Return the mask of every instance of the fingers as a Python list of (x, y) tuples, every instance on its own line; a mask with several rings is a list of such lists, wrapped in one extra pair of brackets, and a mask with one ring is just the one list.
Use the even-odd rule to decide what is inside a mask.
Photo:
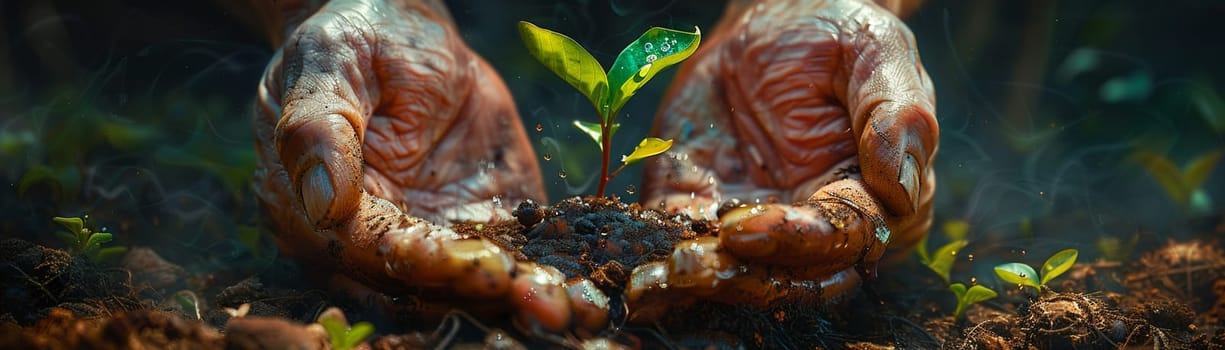
[(633, 272), (625, 295), (631, 322), (641, 323), (656, 320), (671, 310), (689, 305), (698, 299), (737, 304), (747, 304), (761, 308), (780, 302), (817, 303), (827, 302), (844, 295), (859, 284), (859, 275), (852, 269), (842, 269), (831, 273), (818, 268), (798, 266), (792, 267), (774, 267), (752, 264), (744, 264), (720, 249), (718, 239), (706, 237), (680, 243), (667, 261), (639, 266)]
[(912, 33), (901, 21), (877, 8), (869, 6), (863, 14), (849, 21), (843, 32), (858, 33), (842, 43), (851, 54), (846, 69), (849, 73), (844, 100), (851, 116), (853, 133), (857, 135), (858, 155), (864, 180), (893, 215), (910, 215), (919, 211), (924, 193), (933, 191), (934, 182), (928, 175), (937, 147), (939, 130), (935, 116), (935, 99), (933, 87), (921, 64)]
[(351, 216), (359, 203), (362, 186), (362, 138), (376, 98), (370, 66), (373, 30), (342, 19), (334, 10), (313, 16), (300, 26), (293, 39), (284, 46), (267, 69), (259, 90), (260, 124), (276, 125), (266, 134), (257, 136), (270, 138), (271, 154), (261, 154), (269, 161), (279, 162), (288, 177), (295, 206), (318, 228), (331, 228)]

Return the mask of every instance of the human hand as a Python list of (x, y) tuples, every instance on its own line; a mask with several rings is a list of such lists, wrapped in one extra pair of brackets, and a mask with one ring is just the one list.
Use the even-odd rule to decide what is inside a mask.
[(780, 300), (825, 301), (851, 290), (861, 278), (874, 279), (876, 266), (888, 243), (896, 248), (914, 245), (930, 227), (935, 178), (931, 167), (938, 143), (934, 89), (920, 62), (912, 35), (903, 22), (875, 4), (845, 0), (817, 1), (769, 0), (737, 3), (728, 9), (718, 27), (680, 71), (656, 119), (654, 135), (678, 140), (669, 155), (647, 163), (642, 199), (645, 205), (722, 221), (719, 238), (680, 243), (667, 262), (637, 268), (628, 293), (632, 319), (656, 319), (669, 307), (693, 301), (693, 297), (763, 306)]

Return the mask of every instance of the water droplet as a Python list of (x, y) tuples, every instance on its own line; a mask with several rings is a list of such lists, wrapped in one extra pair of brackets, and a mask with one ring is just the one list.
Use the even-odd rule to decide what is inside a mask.
[(627, 186), (626, 191), (627, 194), (632, 195), (636, 193), (636, 187), (632, 184)]
[(552, 157), (551, 153), (546, 152), (543, 156), (543, 158), (545, 161), (549, 161), (553, 158)]
[(538, 123), (535, 128), (537, 132), (542, 132), (544, 127), (541, 123)]
[(1022, 272), (1023, 273), (1018, 273), (1018, 276), (1022, 278), (1026, 278), (1027, 276), (1026, 274)]
[(1019, 252), (1019, 253), (1021, 256), (1025, 256), (1027, 252), (1026, 251), (1025, 249), (1021, 249)]
[(662, 283), (659, 283), (659, 287), (664, 289), (668, 288), (668, 283), (664, 282), (660, 282)]
[(735, 228), (736, 231), (739, 232), (744, 230), (744, 229), (743, 225), (739, 225), (739, 223)]
[(714, 129), (715, 128), (715, 124), (714, 123), (710, 123), (709, 126), (710, 129)]
[(972, 286), (977, 284), (977, 280), (975, 276), (974, 278), (973, 275), (970, 279), (970, 285)]
[(558, 175), (560, 178), (565, 179), (567, 176), (567, 174), (565, 170), (560, 170)]
[(1045, 196), (1045, 192), (1044, 191), (1040, 191), (1039, 194), (1040, 197), (1044, 197)]
[(695, 192), (691, 192), (690, 194), (690, 198), (691, 200), (695, 199), (696, 195)]
[(654, 54), (648, 54), (645, 59), (648, 63), (652, 63), (658, 59), (658, 57)]
[(957, 255), (957, 251), (955, 250), (954, 250), (949, 253), (953, 256), (956, 256)]
[(972, 254), (968, 254), (967, 257), (968, 261), (973, 262), (974, 260), (974, 255)]
[(643, 47), (645, 51), (649, 52), (653, 51), (654, 47), (655, 46), (651, 43), (650, 42), (643, 44)]
[(494, 196), (492, 199), (493, 206), (496, 208), (502, 208), (503, 206), (502, 200), (500, 196)]
[(663, 43), (660, 48), (662, 52), (668, 52), (671, 50), (672, 46), (668, 43)]

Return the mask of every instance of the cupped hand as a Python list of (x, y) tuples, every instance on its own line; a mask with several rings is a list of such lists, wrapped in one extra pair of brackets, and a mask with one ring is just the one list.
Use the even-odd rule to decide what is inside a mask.
[(900, 250), (915, 244), (929, 229), (935, 180), (932, 165), (938, 142), (934, 89), (921, 64), (912, 33), (897, 17), (873, 3), (851, 0), (805, 1), (793, 0), (740, 1), (729, 7), (717, 28), (679, 72), (656, 119), (654, 135), (677, 140), (669, 155), (648, 162), (643, 189), (643, 204), (722, 221), (718, 238), (679, 243), (669, 261), (636, 269), (628, 292), (632, 314), (637, 321), (655, 319), (666, 309), (699, 298), (764, 306), (781, 301), (825, 301), (845, 293), (862, 280), (875, 278), (876, 266), (887, 246)]
[(555, 269), (515, 261), (510, 253), (482, 238), (464, 237), (446, 226), (455, 222), (486, 222), (510, 218), (508, 209), (497, 204), (545, 198), (537, 163), (510, 95), (494, 70), (463, 43), (445, 9), (438, 2), (366, 0), (335, 0), (315, 9), (307, 1), (285, 2), (291, 29), (266, 71), (258, 90), (256, 136), (260, 167), (255, 177), (256, 189), (268, 212), (281, 247), (300, 261), (315, 261), (320, 272), (339, 274), (390, 295), (427, 287), (470, 300), (489, 300), (512, 306), (525, 327), (559, 332), (570, 326), (571, 313), (589, 306), (582, 301), (571, 302), (565, 282)]

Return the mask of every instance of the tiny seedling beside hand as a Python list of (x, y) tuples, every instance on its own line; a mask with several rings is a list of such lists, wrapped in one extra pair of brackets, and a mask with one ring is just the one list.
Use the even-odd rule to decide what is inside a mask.
[(69, 251), (73, 254), (82, 256), (94, 262), (102, 262), (120, 256), (126, 252), (128, 248), (120, 246), (103, 248), (102, 245), (110, 242), (114, 239), (112, 233), (94, 231), (86, 226), (87, 214), (84, 218), (78, 217), (54, 217), (53, 220), (69, 231), (57, 231), (55, 235), (69, 246)]
[(968, 230), (968, 224), (960, 220), (945, 223), (944, 228), (951, 241), (938, 249), (933, 253), (929, 253), (927, 249), (927, 244), (928, 236), (924, 235), (916, 246), (916, 251), (922, 263), (943, 279), (944, 283), (949, 283), (951, 270), (956, 257), (961, 249), (968, 245), (968, 241), (964, 239)]
[(331, 348), (335, 350), (347, 350), (355, 348), (359, 345), (368, 337), (374, 333), (374, 328), (372, 324), (368, 322), (359, 322), (350, 327), (342, 312), (337, 308), (331, 307), (319, 315), (316, 322), (323, 327), (328, 337)]
[(1007, 263), (996, 266), (994, 270), (999, 277), (1006, 282), (1016, 284), (1023, 287), (1028, 286), (1041, 291), (1044, 286), (1050, 281), (1069, 270), (1075, 263), (1078, 256), (1078, 250), (1071, 248), (1057, 252), (1048, 258), (1042, 265), (1042, 273), (1040, 274), (1028, 265), (1021, 263)]
[(619, 127), (615, 120), (624, 104), (653, 77), (663, 70), (687, 58), (696, 50), (700, 40), (700, 31), (695, 28), (695, 32), (691, 33), (656, 27), (650, 29), (624, 49), (607, 72), (593, 56), (574, 40), (564, 35), (521, 21), (518, 26), (521, 37), (530, 54), (545, 66), (588, 98), (598, 114), (598, 123), (575, 120), (574, 125), (594, 140), (601, 149), (602, 161), (597, 196), (602, 197), (609, 181), (627, 165), (639, 160), (665, 152), (672, 146), (672, 141), (651, 137), (643, 139), (631, 154), (622, 157), (622, 165), (614, 171), (609, 171), (612, 137)]

